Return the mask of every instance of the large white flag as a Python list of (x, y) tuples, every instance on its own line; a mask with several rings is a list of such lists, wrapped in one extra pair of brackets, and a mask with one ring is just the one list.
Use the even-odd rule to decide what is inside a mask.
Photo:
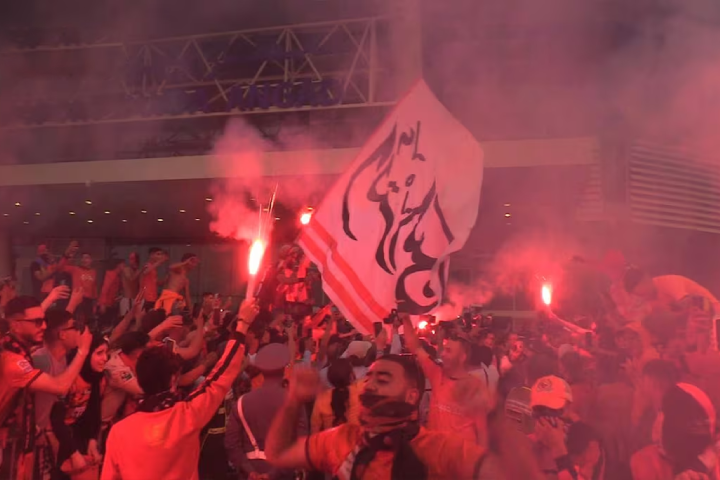
[(478, 143), (438, 100), (423, 81), (419, 81), (397, 105), (366, 143), (349, 169), (327, 194), (301, 235), (300, 242), (306, 253), (321, 271), (324, 291), (346, 317), (363, 333), (373, 332), (372, 323), (383, 319), (402, 301), (404, 310), (415, 315), (431, 313), (442, 302), (447, 279), (449, 254), (463, 247), (476, 220), (483, 174), (483, 154)]

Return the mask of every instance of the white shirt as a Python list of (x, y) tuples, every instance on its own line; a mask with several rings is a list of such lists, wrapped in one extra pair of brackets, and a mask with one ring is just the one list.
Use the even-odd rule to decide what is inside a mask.
[(135, 375), (132, 369), (123, 362), (118, 349), (110, 352), (109, 358), (105, 366), (105, 374), (108, 380), (108, 384), (102, 402), (102, 421), (107, 422), (112, 421), (115, 416), (130, 392), (134, 392), (141, 391)]

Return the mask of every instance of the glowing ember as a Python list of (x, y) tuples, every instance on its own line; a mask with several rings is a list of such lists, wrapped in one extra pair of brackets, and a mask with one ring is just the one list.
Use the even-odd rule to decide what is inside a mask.
[(543, 284), (545, 285), (542, 285), (541, 294), (542, 300), (543, 302), (546, 306), (550, 306), (552, 301), (552, 289), (551, 285), (547, 284)]
[(311, 219), (312, 215), (312, 213), (310, 212), (305, 212), (301, 214), (300, 219), (300, 223), (303, 225), (308, 225)]
[(262, 260), (265, 248), (265, 243), (261, 239), (257, 239), (253, 241), (250, 251), (248, 262), (248, 268), (250, 275), (256, 275), (260, 267)]
[(428, 322), (426, 321), (420, 321), (418, 324), (418, 326), (420, 330), (424, 330), (427, 328), (428, 324)]

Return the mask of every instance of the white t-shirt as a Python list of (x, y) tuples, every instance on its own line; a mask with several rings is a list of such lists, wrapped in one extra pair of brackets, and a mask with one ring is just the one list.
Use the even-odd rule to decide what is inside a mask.
[(125, 401), (129, 393), (135, 391), (141, 391), (133, 370), (122, 361), (119, 350), (115, 350), (110, 353), (109, 358), (105, 366), (105, 374), (108, 380), (108, 384), (102, 402), (102, 421), (107, 422), (111, 421)]

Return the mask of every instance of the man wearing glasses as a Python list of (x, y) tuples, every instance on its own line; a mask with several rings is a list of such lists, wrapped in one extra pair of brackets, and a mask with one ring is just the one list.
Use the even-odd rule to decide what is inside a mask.
[(0, 446), (3, 450), (3, 460), (0, 466), (0, 478), (31, 479), (33, 472), (35, 433), (35, 410), (34, 393), (43, 392), (60, 395), (67, 393), (80, 371), (90, 348), (92, 336), (87, 330), (79, 334), (77, 354), (66, 370), (58, 376), (50, 376), (35, 367), (29, 349), (43, 342), (46, 326), (45, 317), (39, 302), (31, 296), (21, 296), (13, 299), (7, 304), (5, 311), (6, 320), (9, 325), (9, 333), (0, 340), (0, 424)]

